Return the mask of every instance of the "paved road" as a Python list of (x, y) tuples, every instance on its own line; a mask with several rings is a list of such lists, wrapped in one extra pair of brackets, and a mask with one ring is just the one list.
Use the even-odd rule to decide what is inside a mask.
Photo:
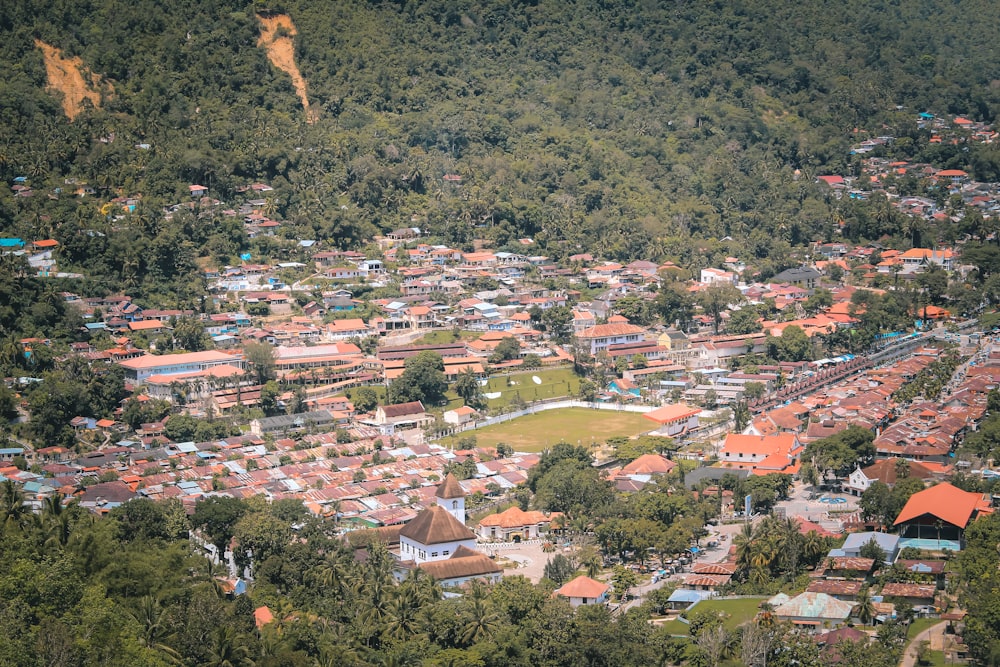
[[(629, 592), (633, 598), (625, 603), (620, 610), (615, 608), (616, 613), (623, 612), (633, 607), (640, 605), (649, 593), (662, 587), (668, 583), (680, 584), (689, 575), (694, 564), (716, 563), (726, 560), (732, 541), (732, 537), (741, 530), (743, 524), (730, 524), (712, 528), (710, 536), (700, 540), (703, 546), (691, 566), (687, 566), (684, 571), (670, 575), (654, 583), (650, 583), (631, 588)], [(719, 546), (712, 549), (703, 548), (710, 541), (719, 541)]]
[(900, 667), (915, 667), (917, 660), (917, 653), (922, 642), (929, 641), (933, 647), (935, 644), (933, 637), (938, 636), (942, 636), (941, 645), (943, 645), (943, 635), (948, 622), (943, 621), (917, 634), (906, 648), (903, 655), (900, 663)]

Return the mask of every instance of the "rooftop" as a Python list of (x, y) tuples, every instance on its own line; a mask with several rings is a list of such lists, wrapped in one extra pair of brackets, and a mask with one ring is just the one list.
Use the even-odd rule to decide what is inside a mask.
[(400, 531), (400, 536), (410, 539), (420, 544), (429, 545), (468, 540), (473, 540), (475, 536), (470, 529), (456, 519), (450, 512), (439, 506), (433, 505), (422, 511)]
[(947, 483), (942, 483), (919, 492), (910, 497), (894, 523), (898, 525), (929, 515), (960, 528), (965, 528), (978, 512), (989, 510), (989, 502), (981, 493), (967, 492)]
[(610, 586), (602, 582), (597, 581), (584, 575), (581, 575), (567, 583), (555, 591), (557, 595), (569, 598), (598, 598), (605, 594), (610, 590)]

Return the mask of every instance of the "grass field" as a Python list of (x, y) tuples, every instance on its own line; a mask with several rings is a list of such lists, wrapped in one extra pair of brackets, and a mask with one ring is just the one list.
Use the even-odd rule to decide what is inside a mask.
[[(541, 412), (489, 427), (463, 433), (462, 437), (475, 436), (478, 446), (494, 446), (499, 443), (508, 443), (518, 452), (539, 452), (563, 440), (575, 444), (579, 443), (589, 445), (593, 442), (602, 442), (610, 437), (636, 435), (650, 430), (657, 425), (637, 413), (570, 408)], [(457, 441), (457, 436), (443, 441)]]
[[(486, 396), (488, 408), (506, 407), (519, 398), (526, 403), (550, 398), (576, 396), (579, 391), (580, 380), (569, 367), (520, 372), (506, 376), (491, 377), (482, 389)], [(447, 409), (460, 407), (463, 403), (454, 392), (448, 392), (449, 402)], [(540, 379), (540, 384), (536, 384), (532, 378)]]
[[(452, 330), (446, 330), (441, 329), (431, 331), (413, 342), (412, 345), (442, 345), (457, 342), (455, 338)], [(481, 334), (474, 332), (464, 331), (460, 331), (458, 341), (474, 340), (478, 338)]]
[(941, 620), (937, 618), (917, 618), (911, 622), (907, 630), (907, 637), (910, 641), (921, 632), (941, 622)]
[[(723, 625), (727, 630), (732, 631), (740, 625), (752, 619), (759, 610), (759, 605), (768, 598), (762, 597), (758, 598), (746, 598), (727, 600), (709, 600), (698, 603), (691, 611), (714, 611), (723, 615)], [(683, 636), (689, 635), (689, 625), (676, 620), (664, 624), (662, 627), (672, 635)]]

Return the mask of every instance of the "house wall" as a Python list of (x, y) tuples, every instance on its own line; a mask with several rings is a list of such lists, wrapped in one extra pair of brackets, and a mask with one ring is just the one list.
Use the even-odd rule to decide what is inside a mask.
[(592, 604), (604, 604), (607, 600), (607, 593), (598, 598), (588, 598), (572, 597), (568, 598), (571, 607), (575, 608), (583, 605)]
[(471, 550), (476, 550), (476, 541), (472, 538), (464, 540), (431, 545), (422, 545), (406, 537), (400, 537), (400, 560), (412, 560), (417, 563), (438, 561), (449, 559), (459, 546), (465, 546)]
[(541, 535), (542, 526), (537, 524), (528, 524), (530, 525), (511, 527), (487, 526), (479, 526), (479, 535), (484, 539), (508, 541), (512, 541), (514, 534), (520, 534), (524, 540), (539, 538)]
[(661, 427), (658, 432), (666, 435), (672, 437), (681, 433), (686, 429), (690, 431), (699, 427), (699, 420), (697, 414), (685, 420), (680, 420), (668, 423)]

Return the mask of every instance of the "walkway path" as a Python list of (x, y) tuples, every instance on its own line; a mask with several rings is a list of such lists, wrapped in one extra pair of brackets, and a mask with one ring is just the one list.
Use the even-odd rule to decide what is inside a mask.
[(947, 620), (926, 629), (916, 635), (906, 648), (900, 663), (900, 667), (915, 667), (917, 660), (917, 654), (923, 641), (928, 641), (933, 647), (934, 643), (933, 636), (942, 636), (941, 642), (943, 645), (943, 637), (945, 629), (948, 624)]

